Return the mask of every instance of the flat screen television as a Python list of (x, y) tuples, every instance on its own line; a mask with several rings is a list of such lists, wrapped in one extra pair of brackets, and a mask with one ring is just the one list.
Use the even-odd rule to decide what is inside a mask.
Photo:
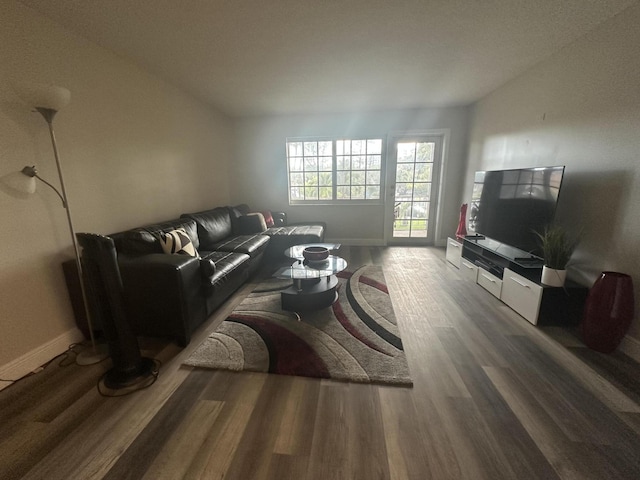
[(469, 214), (468, 229), (469, 233), (482, 235), (508, 245), (536, 255), (541, 256), (540, 246), (535, 232), (542, 232), (546, 226), (553, 222), (565, 168), (564, 166), (542, 167), (476, 172)]

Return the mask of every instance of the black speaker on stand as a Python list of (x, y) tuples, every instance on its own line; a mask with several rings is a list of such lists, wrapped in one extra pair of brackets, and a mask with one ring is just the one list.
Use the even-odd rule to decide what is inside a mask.
[(99, 319), (114, 367), (106, 373), (103, 380), (106, 387), (112, 389), (121, 389), (143, 384), (148, 380), (157, 378), (157, 366), (153, 359), (142, 357), (137, 339), (127, 319), (124, 304), (123, 286), (117, 259), (117, 255), (114, 243), (110, 237), (88, 233), (78, 233), (76, 236), (82, 248), (82, 263), (88, 302), (92, 318)]

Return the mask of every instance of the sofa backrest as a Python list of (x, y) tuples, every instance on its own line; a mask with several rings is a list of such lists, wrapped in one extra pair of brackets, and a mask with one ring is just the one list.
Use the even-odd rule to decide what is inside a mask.
[(193, 219), (187, 218), (182, 218), (136, 228), (110, 235), (113, 239), (115, 243), (117, 251), (120, 253), (136, 255), (154, 253), (163, 253), (159, 238), (161, 232), (165, 233), (180, 228), (184, 228), (195, 248), (198, 249), (200, 245), (196, 223)]
[(185, 214), (181, 215), (181, 219), (189, 219), (195, 222), (197, 226), (197, 232), (202, 250), (209, 251), (214, 249), (214, 245), (219, 242), (232, 235), (233, 233), (232, 223), (229, 209), (226, 207), (218, 207), (213, 209), (200, 212)]

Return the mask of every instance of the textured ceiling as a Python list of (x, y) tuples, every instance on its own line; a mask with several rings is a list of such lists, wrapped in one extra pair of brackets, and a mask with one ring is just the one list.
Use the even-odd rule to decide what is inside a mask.
[(130, 59), (232, 116), (268, 114), (331, 112), (377, 109), (465, 105), (477, 100), (554, 53), (638, 0), (254, 0), (21, 0), (29, 6), (75, 32)]

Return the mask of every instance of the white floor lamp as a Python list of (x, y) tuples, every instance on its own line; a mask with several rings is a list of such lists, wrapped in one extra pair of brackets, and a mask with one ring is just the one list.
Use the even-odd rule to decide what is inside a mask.
[(67, 105), (70, 99), (70, 91), (64, 87), (42, 84), (31, 84), (29, 85), (16, 85), (16, 92), (20, 98), (42, 115), (48, 125), (60, 184), (60, 190), (39, 176), (35, 166), (26, 166), (21, 171), (10, 174), (2, 178), (3, 184), (18, 192), (30, 194), (36, 191), (36, 179), (41, 181), (55, 191), (60, 198), (65, 209), (75, 254), (75, 257), (83, 303), (87, 320), (91, 343), (91, 349), (80, 352), (76, 360), (78, 364), (87, 365), (100, 362), (109, 356), (104, 344), (99, 346), (96, 342), (87, 301), (86, 289), (84, 283), (82, 264), (68, 200), (53, 126), (53, 118), (60, 109)]

